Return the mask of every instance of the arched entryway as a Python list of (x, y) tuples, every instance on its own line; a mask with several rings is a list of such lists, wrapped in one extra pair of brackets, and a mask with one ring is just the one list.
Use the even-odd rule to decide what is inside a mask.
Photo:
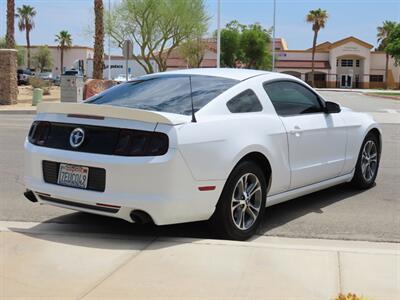
[(337, 76), (337, 87), (342, 88), (358, 88), (362, 87), (362, 85), (364, 70), (365, 58), (361, 56), (355, 55), (345, 55), (337, 58), (336, 64), (337, 72), (336, 70)]

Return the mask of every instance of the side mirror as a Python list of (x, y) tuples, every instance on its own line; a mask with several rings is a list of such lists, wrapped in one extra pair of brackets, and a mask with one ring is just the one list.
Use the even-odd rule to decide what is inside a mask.
[(341, 112), (341, 110), (340, 105), (334, 102), (327, 101), (326, 103), (325, 101), (326, 106), (325, 107), (325, 113), (329, 114), (333, 113), (337, 113)]

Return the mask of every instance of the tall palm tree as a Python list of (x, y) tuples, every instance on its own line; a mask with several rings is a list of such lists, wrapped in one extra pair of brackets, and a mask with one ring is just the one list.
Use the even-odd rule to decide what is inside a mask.
[(68, 31), (64, 30), (63, 30), (58, 34), (56, 36), (55, 42), (59, 43), (58, 44), (58, 46), (61, 52), (60, 70), (61, 74), (63, 73), (64, 63), (64, 51), (71, 47), (72, 47), (72, 39), (71, 35)]
[(326, 23), (328, 19), (328, 15), (326, 11), (327, 10), (318, 9), (314, 10), (310, 10), (306, 17), (307, 22), (312, 24), (312, 29), (314, 32), (313, 42), (312, 53), (312, 59), (311, 84), (313, 87), (315, 83), (314, 80), (314, 65), (315, 53), (317, 41), (318, 33), (321, 28), (324, 28)]
[(385, 88), (387, 89), (388, 88), (388, 84), (389, 64), (389, 55), (386, 51), (387, 41), (387, 39), (390, 34), (394, 29), (396, 26), (396, 22), (392, 21), (384, 21), (382, 25), (377, 27), (377, 31), (378, 31), (377, 35), (377, 39), (380, 44), (379, 45), (378, 49), (386, 52), (386, 56), (385, 75)]
[(103, 79), (103, 66), (104, 44), (103, 46), (104, 38), (104, 34), (103, 13), (104, 9), (102, 0), (94, 0), (95, 24), (95, 38), (94, 47), (93, 70), (93, 79)]
[(22, 5), (22, 7), (17, 8), (17, 12), (16, 16), (19, 18), (18, 25), (20, 31), (25, 31), (26, 36), (27, 50), (27, 62), (28, 70), (30, 67), (30, 31), (34, 28), (35, 24), (33, 19), (36, 15), (36, 12), (34, 8), (28, 5)]
[(7, 48), (11, 49), (15, 48), (14, 26), (15, 12), (15, 1), (13, 0), (7, 0), (7, 27), (6, 40)]

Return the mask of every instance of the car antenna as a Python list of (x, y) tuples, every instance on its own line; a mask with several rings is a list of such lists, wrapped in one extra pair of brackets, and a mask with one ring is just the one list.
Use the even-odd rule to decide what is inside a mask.
[(192, 83), (191, 76), (189, 76), (190, 93), (191, 103), (192, 118), (191, 122), (197, 122), (195, 115), (194, 106), (193, 98)]

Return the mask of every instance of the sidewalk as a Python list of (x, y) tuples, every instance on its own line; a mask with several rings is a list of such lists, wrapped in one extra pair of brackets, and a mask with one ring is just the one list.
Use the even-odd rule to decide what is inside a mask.
[(126, 235), (115, 235), (87, 232), (83, 225), (69, 225), (46, 223), (0, 222), (0, 299), (22, 298), (53, 299), (57, 298), (70, 299), (241, 299), (332, 299), (340, 292), (351, 292), (374, 299), (400, 299), (400, 244), (321, 240), (293, 239), (261, 236), (247, 242)]

